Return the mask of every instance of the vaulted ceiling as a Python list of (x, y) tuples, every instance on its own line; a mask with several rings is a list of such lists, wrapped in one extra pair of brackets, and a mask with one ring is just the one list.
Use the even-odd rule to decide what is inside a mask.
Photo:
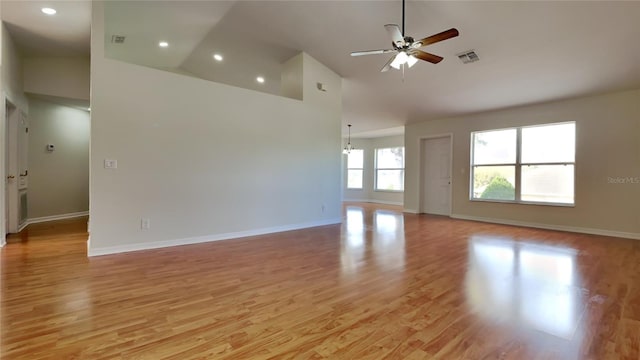
[[(378, 72), (391, 54), (353, 58), (348, 53), (358, 50), (386, 48), (391, 44), (382, 25), (389, 23), (401, 23), (401, 1), (392, 1), (116, 1), (107, 3), (107, 33), (127, 35), (128, 48), (112, 49), (113, 56), (159, 68), (176, 69), (215, 81), (227, 82), (243, 80), (221, 80), (222, 73), (231, 78), (273, 71), (274, 65), (300, 51), (305, 51), (343, 77), (343, 124), (352, 123), (355, 134), (378, 136), (396, 131), (408, 123), (520, 105), (640, 87), (640, 25), (640, 2), (632, 2), (454, 1), (407, 1), (406, 33), (418, 39), (455, 26), (461, 32), (459, 37), (427, 47), (428, 51), (442, 56), (446, 59), (437, 65), (422, 62), (404, 71)], [(8, 1), (2, 0), (2, 16), (15, 40), (27, 55), (70, 55), (88, 52), (89, 16), (90, 3), (86, 1)], [(455, 54), (474, 48), (481, 59), (477, 62), (462, 65)], [(57, 7), (59, 18), (43, 18), (39, 8), (45, 5)], [(225, 55), (225, 60), (218, 64), (211, 58), (214, 51)], [(160, 39), (171, 43), (165, 50), (156, 47)], [(255, 83), (246, 82), (245, 87), (257, 87)]]

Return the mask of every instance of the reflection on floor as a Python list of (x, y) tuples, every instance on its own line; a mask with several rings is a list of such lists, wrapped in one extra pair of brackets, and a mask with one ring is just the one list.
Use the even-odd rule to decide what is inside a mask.
[(0, 359), (279, 359), (288, 358), (313, 359), (565, 359), (640, 359), (640, 241), (455, 220), (440, 216), (403, 214), (399, 207), (347, 202), (344, 207), (344, 224), (238, 239), (86, 259), (86, 219), (34, 226), (0, 250)]
[(378, 209), (373, 212), (373, 217), (365, 223), (371, 225), (365, 226), (363, 208), (346, 207), (346, 217), (344, 239), (341, 253), (342, 275), (347, 276), (356, 273), (361, 266), (367, 265), (367, 259), (373, 259), (377, 268), (381, 270), (391, 270), (402, 271), (404, 267), (405, 257), (404, 234), (403, 217), (396, 211)]
[(575, 270), (575, 249), (515, 242), (506, 238), (497, 238), (485, 235), (470, 237), (469, 266), (465, 283), (467, 298), (473, 310), (491, 320), (502, 321), (514, 326), (534, 329), (566, 339), (571, 339), (577, 326), (577, 322), (584, 309), (581, 297), (581, 291)]

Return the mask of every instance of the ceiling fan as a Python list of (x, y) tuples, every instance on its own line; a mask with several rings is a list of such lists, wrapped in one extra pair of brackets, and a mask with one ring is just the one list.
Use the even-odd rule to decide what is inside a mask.
[(399, 70), (406, 63), (410, 68), (419, 60), (421, 60), (436, 64), (443, 60), (442, 57), (420, 50), (421, 47), (435, 43), (455, 37), (459, 35), (458, 30), (454, 28), (429, 36), (417, 41), (412, 37), (408, 36), (404, 36), (405, 22), (405, 0), (402, 0), (402, 32), (397, 24), (388, 24), (384, 26), (392, 41), (392, 49), (373, 50), (352, 52), (350, 56), (376, 55), (375, 54), (397, 53), (391, 57), (381, 70), (381, 72), (386, 72), (392, 67)]

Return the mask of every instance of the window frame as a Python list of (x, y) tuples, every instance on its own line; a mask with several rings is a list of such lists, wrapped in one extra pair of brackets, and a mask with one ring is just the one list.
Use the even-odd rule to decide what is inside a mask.
[[(349, 190), (363, 190), (364, 188), (364, 149), (352, 149), (350, 153), (346, 154), (347, 155), (346, 164), (346, 189)], [(349, 157), (353, 151), (361, 151), (362, 153), (362, 167), (358, 168), (353, 168), (349, 167)], [(361, 182), (360, 187), (349, 187), (349, 171), (352, 170), (359, 170), (361, 173)]]
[[(404, 189), (405, 171), (405, 157), (406, 155), (405, 150), (405, 146), (392, 146), (388, 147), (374, 148), (374, 186), (373, 190), (376, 192), (382, 192), (403, 193), (405, 188)], [(399, 190), (381, 189), (378, 188), (378, 172), (385, 170), (398, 170), (402, 171), (402, 184), (401, 182), (402, 189)], [(403, 167), (399, 168), (378, 168), (378, 151), (387, 149), (402, 149), (402, 155), (403, 153), (402, 162)]]
[[(575, 207), (576, 201), (576, 169), (575, 152), (576, 144), (574, 141), (574, 158), (573, 162), (533, 162), (523, 163), (521, 159), (522, 157), (522, 130), (528, 128), (569, 124), (573, 124), (575, 133), (577, 133), (577, 123), (574, 121), (565, 121), (563, 122), (558, 122), (532, 125), (485, 130), (473, 131), (470, 132), (470, 165), (469, 200), (477, 202), (509, 203), (514, 204), (536, 205), (564, 207)], [(573, 202), (569, 203), (522, 200), (521, 195), (522, 188), (521, 184), (522, 178), (522, 168), (525, 166), (544, 166), (546, 165), (557, 166), (564, 165), (573, 165)], [(516, 129), (516, 156), (515, 163), (488, 164), (480, 165), (474, 165), (474, 159), (475, 144), (474, 139), (475, 134), (505, 130), (512, 130)], [(474, 176), (474, 171), (476, 167), (492, 167), (495, 166), (513, 166), (515, 178), (514, 191), (514, 200), (476, 198), (473, 196)]]

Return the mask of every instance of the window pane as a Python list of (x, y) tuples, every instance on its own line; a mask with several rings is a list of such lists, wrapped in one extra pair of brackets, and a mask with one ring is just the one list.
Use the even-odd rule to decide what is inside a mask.
[(522, 166), (522, 175), (521, 184), (522, 188), (521, 195), (521, 200), (524, 201), (560, 203), (574, 204), (574, 165), (546, 165), (542, 166), (530, 165)]
[(363, 168), (363, 150), (361, 149), (357, 149), (355, 150), (351, 150), (347, 157), (347, 167), (350, 168), (359, 168), (359, 169)]
[(502, 200), (515, 200), (515, 166), (478, 166), (473, 168), (473, 198), (479, 199)]
[(363, 170), (348, 170), (347, 188), (354, 189), (361, 189), (363, 186)]
[(575, 162), (575, 123), (565, 123), (567, 124), (548, 125), (522, 128), (522, 138), (521, 142), (522, 150), (521, 158), (523, 163)]
[(376, 190), (393, 190), (402, 191), (404, 184), (404, 170), (377, 170), (377, 175)]
[(473, 165), (502, 164), (516, 163), (516, 139), (517, 133), (516, 129), (508, 129), (506, 130), (491, 131), (474, 133), (473, 138)]
[(394, 148), (376, 149), (376, 168), (404, 168), (404, 147), (398, 147)]

